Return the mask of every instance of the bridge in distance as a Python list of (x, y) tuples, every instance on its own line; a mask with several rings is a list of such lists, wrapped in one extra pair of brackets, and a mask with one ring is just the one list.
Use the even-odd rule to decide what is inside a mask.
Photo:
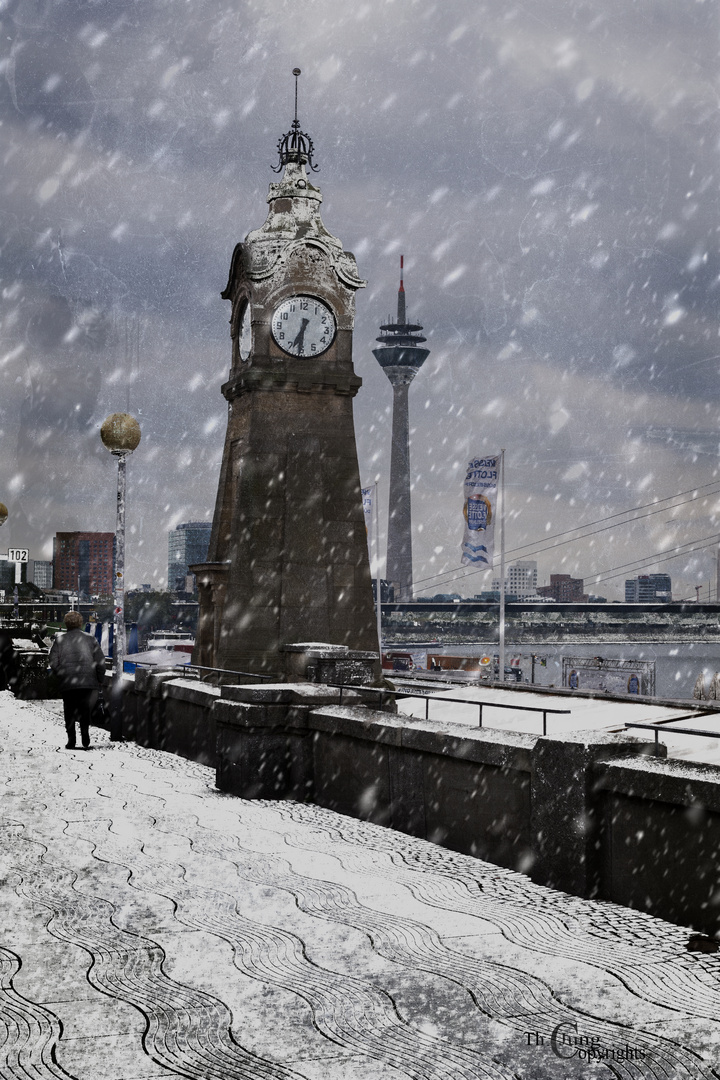
[[(690, 601), (667, 603), (631, 603), (619, 602), (597, 603), (569, 603), (517, 601), (507, 601), (505, 606), (506, 616), (527, 612), (574, 614), (626, 614), (630, 615), (647, 614), (705, 614), (709, 616), (720, 616), (720, 603), (709, 603)], [(382, 603), (383, 613), (398, 612), (406, 613), (423, 612), (436, 612), (465, 614), (471, 612), (499, 612), (499, 601), (490, 601), (463, 600), (452, 602), (423, 601)]]

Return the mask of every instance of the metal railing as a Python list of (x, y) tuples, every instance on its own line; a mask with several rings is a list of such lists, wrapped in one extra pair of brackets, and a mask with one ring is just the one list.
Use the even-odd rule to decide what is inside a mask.
[[(483, 725), (483, 708), (487, 708), (538, 713), (542, 714), (543, 735), (547, 735), (547, 715), (570, 715), (573, 710), (550, 708), (539, 706), (533, 707), (491, 702), (478, 702), (477, 700), (455, 697), (444, 696), (433, 699), (442, 702), (448, 702), (475, 705), (478, 709), (478, 725), (481, 729)], [(364, 685), (328, 683), (327, 685), (338, 688), (340, 692), (339, 696), (341, 705), (343, 690), (350, 690), (364, 693), (369, 692), (396, 698), (405, 698), (417, 696), (425, 696), (425, 720), (429, 720), (429, 706), (432, 699), (430, 695), (424, 695), (414, 694), (410, 691), (392, 691), (381, 688), (369, 687)]]
[(201, 682), (211, 679), (214, 675), (235, 675), (247, 678), (269, 681), (277, 680), (277, 676), (208, 667), (203, 665), (187, 664), (179, 664), (168, 667), (152, 663), (144, 663), (140, 661), (135, 664), (136, 668), (149, 668), (161, 671), (171, 671), (183, 674), (190, 674), (204, 672), (210, 673), (204, 676), (198, 675)]
[(636, 729), (654, 732), (655, 753), (659, 753), (659, 735), (662, 728), (670, 732), (679, 734), (704, 737), (708, 737), (720, 739), (720, 730), (712, 731), (705, 731), (697, 729), (667, 727), (667, 725), (688, 719), (692, 720), (700, 716), (720, 715), (720, 710), (700, 713), (696, 712), (683, 716), (646, 723), (625, 723), (625, 729)]
[[(441, 702), (448, 702), (472, 705), (478, 707), (478, 727), (483, 728), (483, 709), (488, 708), (537, 713), (542, 714), (542, 734), (547, 735), (547, 715), (570, 715), (573, 710), (489, 702), (480, 702), (471, 699), (456, 697), (449, 697), (444, 695), (435, 699)], [(136, 667), (155, 668), (161, 671), (172, 671), (181, 674), (192, 674), (196, 672), (209, 672), (208, 676), (199, 676), (201, 682), (215, 675), (232, 675), (268, 681), (277, 680), (277, 676), (215, 668), (191, 664), (179, 664), (169, 668), (150, 663), (137, 662)], [(430, 694), (414, 694), (410, 691), (396, 691), (359, 684), (337, 683), (326, 683), (322, 684), (339, 689), (339, 704), (342, 705), (343, 691), (379, 694), (381, 705), (384, 698), (403, 698), (425, 696), (425, 720), (429, 719)]]
[(235, 675), (267, 681), (277, 681), (277, 675), (269, 675), (224, 669), (214, 668), (200, 665), (190, 664), (176, 666), (187, 671), (209, 672), (209, 676), (201, 676), (201, 682), (215, 674), (226, 674)]

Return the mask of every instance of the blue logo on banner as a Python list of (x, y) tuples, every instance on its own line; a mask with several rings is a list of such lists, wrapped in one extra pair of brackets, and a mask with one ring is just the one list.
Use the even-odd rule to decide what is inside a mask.
[(467, 511), (468, 515), (467, 519), (468, 523), (468, 527), (471, 531), (486, 530), (488, 521), (488, 502), (484, 499), (476, 499), (470, 498), (468, 501)]

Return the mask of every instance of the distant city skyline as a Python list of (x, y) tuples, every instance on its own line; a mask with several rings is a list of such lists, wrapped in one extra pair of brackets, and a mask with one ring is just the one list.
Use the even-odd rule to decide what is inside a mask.
[[(193, 591), (188, 565), (205, 560), (212, 522), (181, 522), (168, 532), (167, 579), (158, 583), (130, 583), (129, 589), (157, 589), (161, 591)], [(62, 536), (72, 538), (72, 570), (67, 556), (63, 556), (68, 565), (59, 576), (54, 573), (54, 560), (37, 560), (30, 557), (28, 579), (41, 588), (77, 591), (77, 585), (71, 587), (68, 575), (77, 577), (78, 554), (77, 547), (78, 538), (84, 539), (88, 549), (84, 557), (84, 575), (88, 575), (91, 540), (99, 541), (112, 549), (114, 535), (79, 532)], [(518, 560), (507, 564), (505, 594), (528, 599), (534, 592), (539, 598), (553, 594), (552, 579), (578, 581), (589, 595), (596, 596), (602, 590), (592, 590), (582, 575), (577, 578), (551, 571), (543, 576), (544, 584), (540, 584), (537, 560)], [(662, 593), (672, 594), (672, 575), (651, 573), (623, 579), (624, 595), (615, 599), (631, 602), (643, 602), (657, 598), (661, 603), (665, 598)], [(718, 601), (716, 583), (711, 579), (700, 591), (700, 599)], [(456, 595), (451, 589), (425, 589), (417, 589), (417, 598), (421, 599), (444, 593)], [(498, 593), (500, 588), (500, 578), (492, 578), (486, 591)], [(692, 601), (697, 598), (697, 588), (683, 597), (677, 594), (671, 599)], [(59, 534), (55, 535), (53, 548), (58, 549)], [(6, 560), (0, 560), (4, 566), (15, 567)], [(476, 598), (477, 594), (468, 594), (467, 599)], [(561, 587), (557, 583), (554, 592)]]

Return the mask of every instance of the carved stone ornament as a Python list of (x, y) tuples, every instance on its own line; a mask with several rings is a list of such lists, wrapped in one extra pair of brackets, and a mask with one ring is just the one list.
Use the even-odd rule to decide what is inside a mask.
[[(343, 250), (342, 243), (325, 228), (320, 215), (321, 192), (308, 181), (304, 163), (288, 162), (281, 182), (271, 184), (268, 199), (270, 209), (266, 220), (261, 228), (250, 232), (243, 243), (236, 248), (230, 279), (240, 270), (236, 278), (243, 277), (252, 282), (259, 282), (277, 273), (286, 265), (289, 258), (300, 249), (314, 248), (322, 254), (343, 284), (352, 289), (362, 288), (367, 284), (358, 274), (356, 261), (352, 254)], [(241, 267), (236, 265), (237, 259), (241, 259)]]

